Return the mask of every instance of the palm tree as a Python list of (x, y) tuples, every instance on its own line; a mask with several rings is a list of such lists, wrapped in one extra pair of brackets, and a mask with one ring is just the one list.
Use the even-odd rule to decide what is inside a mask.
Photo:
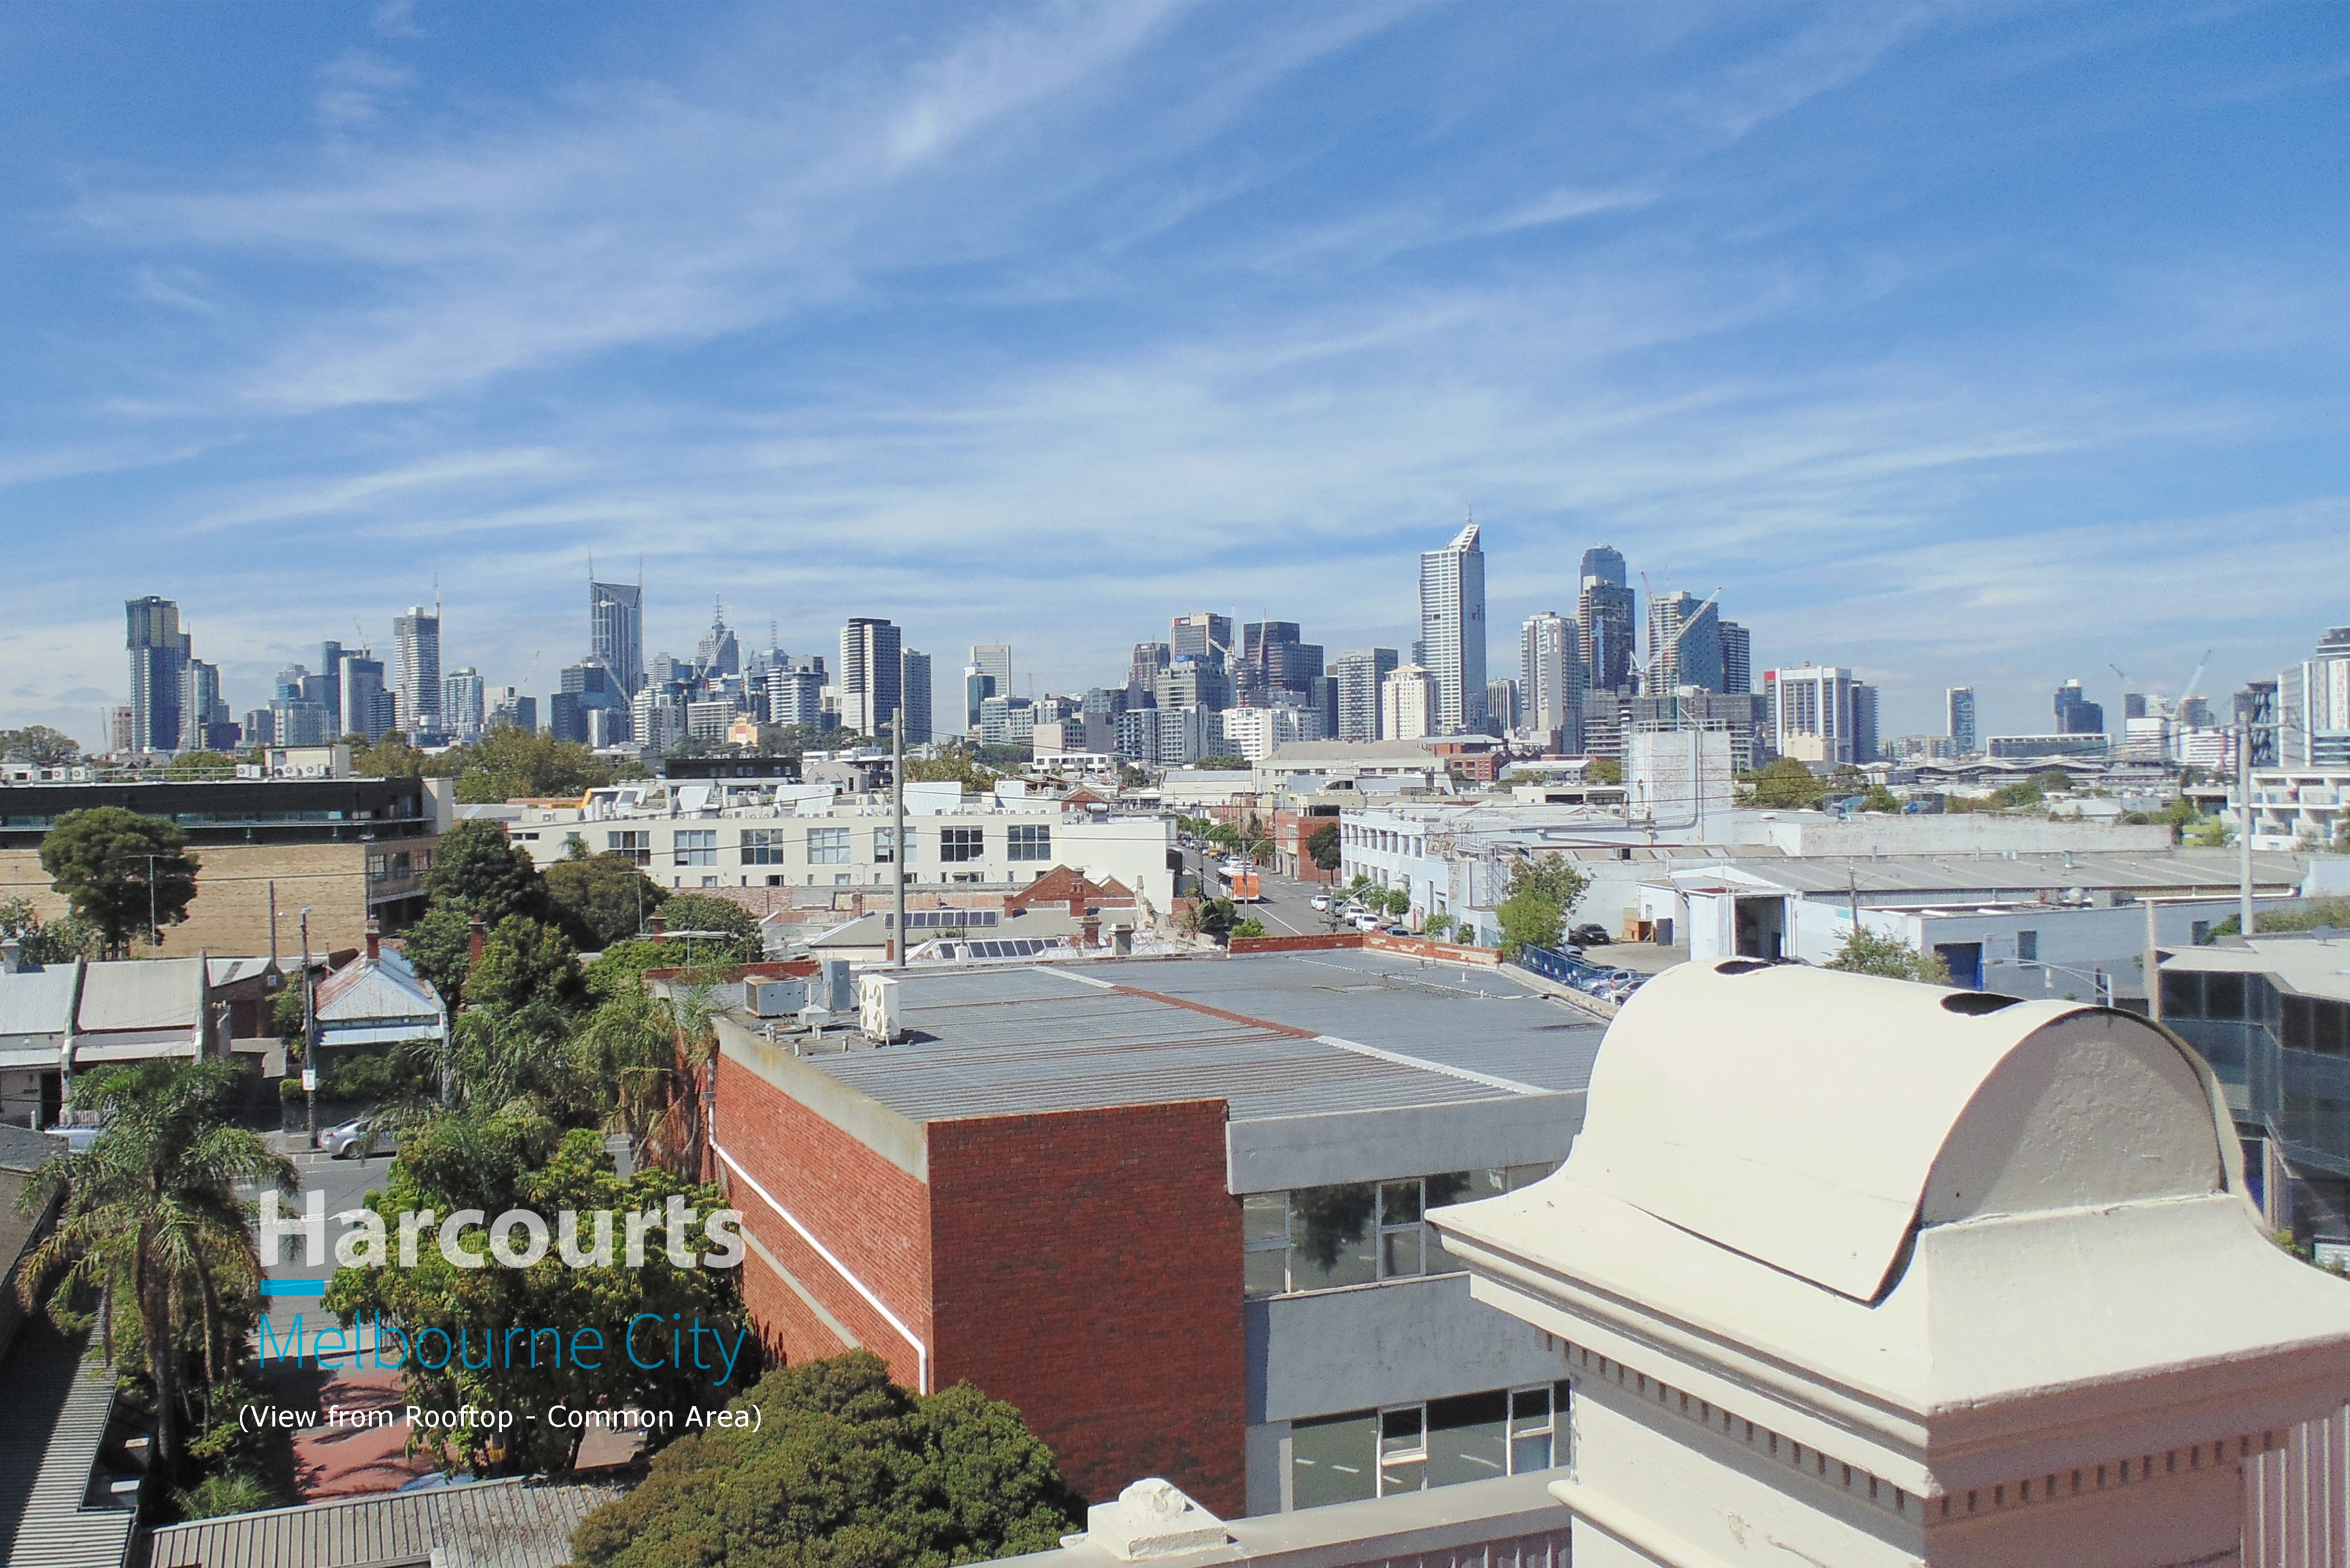
[(181, 1430), (191, 1385), (206, 1391), (231, 1375), (244, 1332), (224, 1307), (224, 1291), (241, 1301), (257, 1293), (261, 1269), (250, 1208), (236, 1189), (240, 1182), (269, 1183), (290, 1194), (296, 1184), (293, 1165), (230, 1119), (230, 1104), (244, 1092), (242, 1073), (234, 1063), (156, 1060), (94, 1075), (77, 1085), (77, 1102), (98, 1115), (104, 1127), (85, 1150), (50, 1161), (23, 1196), (23, 1208), (36, 1213), (62, 1196), (62, 1215), (55, 1230), (28, 1254), (18, 1282), (20, 1299), (30, 1309), (47, 1294), (62, 1326), (71, 1312), (68, 1293), (95, 1289), (104, 1355), (113, 1363), (118, 1316), (133, 1330), (157, 1399), (156, 1457), (167, 1485), (182, 1455)]

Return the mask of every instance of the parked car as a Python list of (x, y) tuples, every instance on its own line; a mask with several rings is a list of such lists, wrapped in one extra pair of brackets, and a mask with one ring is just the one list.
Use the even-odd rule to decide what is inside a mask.
[(1392, 924), (1383, 928), (1383, 933), (1392, 936), (1406, 937), (1411, 935), (1409, 928), (1401, 924)]
[(398, 1130), (388, 1127), (369, 1128), (364, 1117), (323, 1130), (319, 1136), (319, 1147), (336, 1159), (350, 1158), (364, 1158), (371, 1155), (387, 1155), (399, 1152)]
[(1309, 901), (1310, 908), (1318, 912), (1327, 912), (1332, 909), (1333, 899), (1326, 894), (1315, 895)]
[(1366, 934), (1378, 930), (1380, 927), (1383, 918), (1365, 911), (1357, 911), (1351, 918), (1351, 922), (1357, 930)]
[(1568, 934), (1568, 940), (1572, 942), (1583, 946), (1597, 946), (1607, 945), (1611, 940), (1607, 929), (1596, 923), (1587, 923), (1575, 927)]

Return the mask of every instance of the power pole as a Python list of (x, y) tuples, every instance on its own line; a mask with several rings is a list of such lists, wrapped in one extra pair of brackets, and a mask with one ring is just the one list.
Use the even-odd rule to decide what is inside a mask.
[(302, 986), (304, 1031), (303, 1050), (303, 1079), (307, 1103), (306, 1127), (308, 1147), (317, 1147), (317, 1075), (316, 1055), (314, 999), (307, 932), (307, 919), (312, 909), (305, 906), (299, 913), (303, 952), (301, 982)]
[(2248, 941), (2256, 934), (2251, 843), (2253, 827), (2250, 757), (2253, 729), (2249, 718), (2237, 731), (2240, 863), (2240, 928), (2241, 936)]
[(904, 807), (903, 705), (894, 710), (892, 721), (892, 861), (894, 893), (894, 939), (892, 949), (895, 968), (903, 971), (907, 962), (907, 919), (905, 886), (907, 857)]

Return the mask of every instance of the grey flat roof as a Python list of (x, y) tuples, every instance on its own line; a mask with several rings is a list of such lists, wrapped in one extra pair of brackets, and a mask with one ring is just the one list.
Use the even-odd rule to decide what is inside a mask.
[(1099, 962), (1078, 972), (1045, 966), (902, 976), (901, 1023), (915, 1038), (899, 1044), (803, 1060), (915, 1122), (1222, 1098), (1234, 1121), (1492, 1100), (1586, 1087), (1601, 1031), (1494, 972), (1423, 967), (1415, 960), (1341, 951), (1263, 955), (1221, 960)]
[(2350, 935), (2329, 940), (2257, 938), (2247, 945), (2199, 947), (2178, 951), (2163, 960), (2165, 971), (2256, 973), (2274, 977), (2301, 995), (2350, 1001)]
[[(2238, 889), (2240, 873), (2236, 857), (2085, 852), (2074, 854), (2070, 866), (2060, 854), (2032, 855), (2011, 859), (1999, 857), (1824, 857), (1739, 862), (1735, 871), (1792, 892), (1842, 893), (1852, 888), (1869, 895), (1958, 893), (1982, 897), (2075, 888), (2163, 892), (2181, 888), (2225, 897)], [(2254, 881), (2261, 885), (2299, 884), (2307, 873), (2303, 860), (2290, 854), (2255, 853)], [(1696, 867), (1671, 867), (1670, 871), (1692, 871)]]

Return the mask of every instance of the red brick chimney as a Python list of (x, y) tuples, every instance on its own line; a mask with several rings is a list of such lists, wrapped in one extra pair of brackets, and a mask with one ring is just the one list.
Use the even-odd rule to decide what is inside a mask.
[(366, 958), (372, 966), (380, 962), (380, 936), (379, 921), (370, 919), (367, 925), (365, 938)]
[(469, 921), (469, 962), (479, 962), (484, 955), (485, 944), (485, 928), (483, 919), (476, 918)]
[(665, 940), (666, 935), (666, 927), (664, 918), (657, 911), (649, 919), (649, 931), (651, 938), (657, 941)]

